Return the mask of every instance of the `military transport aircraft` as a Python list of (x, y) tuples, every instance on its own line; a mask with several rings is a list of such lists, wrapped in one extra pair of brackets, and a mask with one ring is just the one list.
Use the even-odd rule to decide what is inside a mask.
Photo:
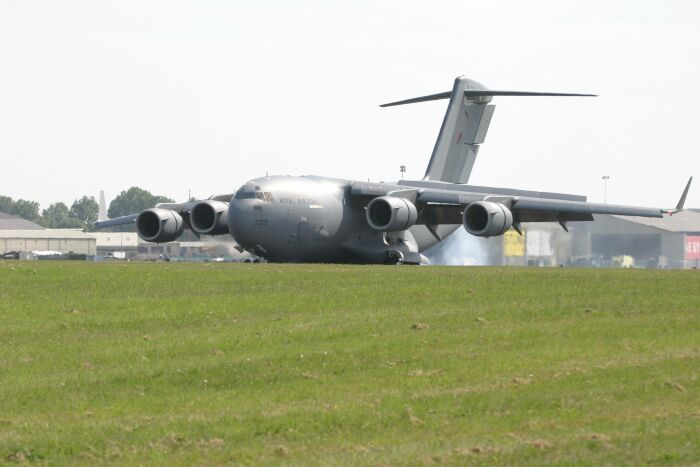
[(585, 196), (467, 185), (480, 145), (484, 141), (495, 106), (490, 104), (494, 96), (594, 96), (589, 94), (549, 93), (490, 90), (472, 79), (457, 77), (451, 91), (385, 104), (381, 107), (444, 99), (450, 100), (424, 179), (417, 181), (403, 180), (394, 184), (344, 180), (313, 176), (268, 176), (250, 180), (233, 193), (216, 195), (207, 199), (183, 203), (164, 203), (132, 215), (96, 222), (97, 228), (134, 223), (139, 236), (147, 242), (169, 242), (179, 237), (186, 227), (198, 235), (231, 235), (241, 248), (274, 262), (315, 262), (428, 264), (428, 259), (421, 253), (442, 240), (462, 225), (471, 235), (487, 237), (501, 235), (511, 228), (521, 233), (521, 224), (525, 222), (557, 222), (565, 229), (570, 221), (593, 221), (593, 214), (659, 217), (682, 210), (692, 177), (688, 182), (676, 209), (670, 210), (588, 203)]

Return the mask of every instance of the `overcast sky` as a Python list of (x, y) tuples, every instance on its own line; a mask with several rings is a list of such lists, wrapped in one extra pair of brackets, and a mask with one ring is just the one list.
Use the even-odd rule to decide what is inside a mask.
[[(700, 3), (693, 1), (509, 1), (505, 2), (323, 1), (56, 1), (2, 0), (0, 6), (0, 194), (39, 201), (43, 206), (105, 191), (108, 200), (133, 185), (183, 201), (190, 192), (197, 197), (230, 192), (249, 179), (265, 174), (318, 175), (374, 181), (396, 181), (401, 163), (407, 165), (407, 178), (422, 178), (444, 113), (446, 100), (380, 110), (380, 103), (449, 90), (456, 75), (465, 75), (495, 89), (599, 93), (599, 98), (495, 98), (496, 110), (486, 142), (482, 147), (469, 183), (588, 195), (590, 201), (603, 201), (603, 175), (609, 175), (608, 202), (659, 207), (674, 206), (689, 175), (700, 176)], [(700, 183), (698, 179), (687, 204), (700, 208)]]

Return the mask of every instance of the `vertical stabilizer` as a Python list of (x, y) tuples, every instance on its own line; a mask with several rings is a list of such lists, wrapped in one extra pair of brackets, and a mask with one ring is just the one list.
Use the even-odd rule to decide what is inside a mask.
[(483, 143), (496, 105), (487, 105), (491, 100), (491, 96), (467, 96), (464, 91), (471, 90), (487, 90), (484, 86), (477, 82), (466, 78), (458, 77), (455, 81), (448, 106), (424, 179), (454, 183), (467, 183), (479, 149), (479, 145)]
[(474, 80), (458, 77), (454, 83), (453, 90), (384, 104), (379, 107), (386, 107), (445, 99), (449, 99), (448, 107), (425, 175), (424, 180), (438, 181), (463, 184), (468, 182), (478, 151), (479, 145), (484, 142), (495, 107), (489, 104), (494, 96), (519, 96), (523, 97), (546, 96), (573, 96), (596, 97), (592, 94), (498, 90), (490, 90)]
[(107, 214), (107, 209), (105, 200), (104, 191), (100, 191), (98, 216), (98, 221), (103, 221), (108, 219)]

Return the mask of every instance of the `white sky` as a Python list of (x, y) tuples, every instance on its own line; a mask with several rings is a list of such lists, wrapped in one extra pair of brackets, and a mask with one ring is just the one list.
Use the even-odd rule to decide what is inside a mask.
[[(590, 201), (603, 201), (603, 174), (609, 175), (608, 202), (659, 207), (674, 206), (689, 175), (700, 176), (697, 137), (700, 132), (700, 3), (693, 1), (509, 1), (505, 2), (321, 1), (60, 1), (2, 0), (0, 12), (0, 194), (39, 201), (43, 206), (105, 191), (108, 201), (132, 184), (183, 201), (190, 188), (197, 197), (232, 191), (249, 179), (266, 174), (312, 174), (372, 181), (398, 179), (400, 164), (408, 165), (407, 178), (422, 178), (441, 122), (446, 100), (380, 110), (377, 104), (451, 89), (454, 77), (463, 74), (495, 89), (599, 93), (600, 98), (496, 98), (497, 110), (469, 183), (589, 195)], [(700, 208), (699, 179), (686, 204)]]

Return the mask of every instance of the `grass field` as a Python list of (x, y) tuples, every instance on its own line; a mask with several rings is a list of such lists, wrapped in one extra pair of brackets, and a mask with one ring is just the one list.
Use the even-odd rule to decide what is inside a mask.
[(601, 270), (433, 267), (18, 262), (0, 261), (0, 461), (63, 464), (418, 464), (696, 464), (700, 463), (700, 272), (691, 271)]

